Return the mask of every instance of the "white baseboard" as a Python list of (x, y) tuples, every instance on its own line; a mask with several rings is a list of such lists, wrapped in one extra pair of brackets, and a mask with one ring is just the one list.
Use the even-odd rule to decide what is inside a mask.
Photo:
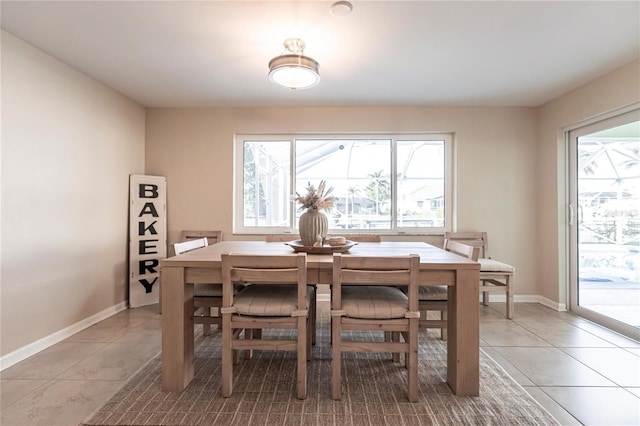
[[(566, 304), (562, 303), (558, 303), (539, 295), (514, 295), (514, 303), (539, 303), (545, 306), (561, 312), (566, 312)], [(489, 302), (505, 302), (505, 294), (489, 294)], [(317, 294), (317, 301), (322, 302), (330, 302), (330, 294), (327, 293)]]
[(128, 306), (128, 301), (123, 301), (83, 320), (63, 329), (18, 349), (1, 357), (0, 358), (0, 371), (10, 367), (15, 364), (87, 328), (127, 308)]
[[(539, 303), (545, 306), (560, 312), (564, 312), (567, 311), (566, 304), (553, 301), (545, 297), (538, 295), (514, 295), (514, 303)], [(505, 295), (493, 293), (489, 295), (489, 302), (505, 302)]]
[(545, 306), (560, 312), (567, 312), (567, 307), (566, 303), (559, 303), (545, 297), (541, 296), (536, 296), (537, 298), (537, 302)]

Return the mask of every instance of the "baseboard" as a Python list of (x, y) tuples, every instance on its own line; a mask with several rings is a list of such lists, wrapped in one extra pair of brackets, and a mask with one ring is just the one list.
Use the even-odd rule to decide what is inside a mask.
[(545, 297), (541, 296), (536, 296), (537, 298), (537, 302), (545, 306), (560, 312), (567, 312), (567, 307), (566, 303), (559, 303)]
[(0, 371), (10, 367), (15, 364), (83, 330), (127, 308), (128, 306), (128, 301), (123, 301), (83, 320), (20, 348), (10, 353), (0, 357)]
[[(558, 303), (539, 295), (514, 295), (514, 303), (539, 303), (545, 306), (560, 312), (564, 312), (567, 311), (565, 303)], [(489, 294), (489, 302), (505, 302), (505, 294)], [(330, 294), (326, 293), (317, 294), (317, 301), (322, 302), (330, 302)]]
[[(514, 295), (514, 303), (539, 303), (545, 306), (560, 312), (564, 312), (567, 311), (566, 304), (553, 301), (545, 297), (538, 295)], [(502, 293), (495, 293), (489, 295), (489, 302), (505, 302), (505, 295)]]

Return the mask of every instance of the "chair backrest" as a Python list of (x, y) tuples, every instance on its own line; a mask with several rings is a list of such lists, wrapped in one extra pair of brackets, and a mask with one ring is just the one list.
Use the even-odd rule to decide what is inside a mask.
[(267, 284), (298, 284), (298, 309), (306, 309), (307, 280), (306, 253), (299, 253), (284, 255), (262, 255), (234, 253), (225, 253), (221, 255), (222, 265), (223, 301), (223, 307), (231, 307), (233, 302), (234, 284), (250, 284), (254, 285)]
[[(348, 240), (356, 242), (381, 242), (381, 237), (378, 235), (362, 235), (359, 234), (355, 235), (343, 235)], [(287, 242), (295, 240), (300, 237), (296, 235), (284, 234), (272, 234), (268, 235), (265, 235), (265, 242)]]
[(174, 243), (174, 249), (176, 256), (188, 251), (190, 251), (208, 246), (208, 242), (207, 238), (200, 238), (198, 239), (193, 239), (178, 243)]
[(480, 248), (471, 245), (465, 244), (452, 240), (445, 239), (444, 245), (444, 249), (451, 252), (475, 261), (477, 261), (479, 256)]
[(450, 240), (480, 248), (479, 257), (486, 258), (490, 258), (489, 253), (488, 240), (487, 236), (487, 232), (445, 232), (444, 240)]
[(222, 231), (218, 230), (211, 231), (182, 231), (180, 235), (180, 241), (182, 242), (194, 239), (208, 238), (208, 245), (212, 245), (222, 241)]
[(345, 235), (345, 239), (356, 242), (381, 242), (381, 238), (380, 235), (368, 235), (357, 234), (353, 235)]
[(268, 242), (288, 242), (293, 241), (300, 238), (299, 237), (298, 235), (286, 234), (268, 234), (270, 235), (265, 235), (265, 241)]
[[(391, 256), (387, 257), (373, 256), (344, 256), (340, 253), (333, 253), (333, 268), (332, 291), (332, 309), (341, 308), (341, 285), (369, 285), (404, 286), (408, 288), (407, 294), (409, 298), (409, 311), (418, 311), (418, 285), (420, 258), (416, 253), (406, 256)], [(335, 296), (338, 298), (333, 305)]]

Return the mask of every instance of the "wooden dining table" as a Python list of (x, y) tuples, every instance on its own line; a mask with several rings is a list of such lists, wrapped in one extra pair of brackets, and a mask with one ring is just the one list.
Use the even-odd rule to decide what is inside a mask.
[[(479, 391), (479, 263), (470, 260), (422, 242), (391, 242), (369, 243), (362, 242), (353, 246), (344, 255), (386, 256), (416, 254), (420, 255), (420, 286), (448, 285), (447, 338), (447, 383), (455, 394), (463, 396), (478, 396)], [(162, 313), (162, 388), (168, 391), (182, 391), (194, 378), (194, 334), (193, 305), (194, 283), (221, 283), (221, 253), (269, 254), (274, 255), (293, 253), (292, 247), (281, 242), (245, 241), (223, 241), (213, 245), (161, 260)], [(331, 284), (333, 254), (319, 254), (309, 253), (307, 257), (307, 277), (310, 284)]]

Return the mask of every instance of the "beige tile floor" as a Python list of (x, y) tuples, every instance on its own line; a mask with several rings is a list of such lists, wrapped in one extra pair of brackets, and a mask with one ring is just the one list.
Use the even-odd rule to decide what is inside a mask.
[[(568, 313), (559, 313), (538, 304), (517, 303), (513, 320), (504, 319), (504, 304), (497, 303), (481, 309), (481, 347), (564, 425), (582, 424), (591, 425), (640, 425), (640, 344)], [(155, 306), (123, 311), (0, 373), (0, 426), (23, 425), (76, 425), (98, 408), (133, 374), (159, 350), (161, 345), (161, 318)]]

